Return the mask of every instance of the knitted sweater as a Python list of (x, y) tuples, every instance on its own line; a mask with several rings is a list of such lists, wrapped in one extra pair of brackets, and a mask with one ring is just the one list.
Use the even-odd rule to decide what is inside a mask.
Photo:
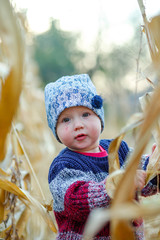
[[(85, 223), (89, 214), (91, 210), (98, 207), (99, 208), (110, 207), (111, 199), (106, 191), (105, 186), (107, 180), (108, 172), (108, 156), (102, 157), (98, 157), (88, 156), (72, 151), (65, 147), (54, 160), (50, 166), (48, 178), (50, 190), (53, 196), (54, 203), (53, 206), (56, 219), (58, 226), (58, 231), (57, 240), (81, 240), (84, 228)], [(120, 166), (123, 165), (129, 150), (127, 145), (123, 140), (118, 153), (119, 155)], [(94, 239), (97, 240), (107, 240), (111, 239), (109, 229), (109, 222), (96, 236)], [(100, 146), (107, 151), (111, 140), (100, 140)], [(149, 185), (143, 190), (143, 195), (148, 195), (153, 193), (153, 192)], [(143, 239), (143, 232), (139, 231), (135, 231), (136, 233), (136, 239), (141, 240)]]

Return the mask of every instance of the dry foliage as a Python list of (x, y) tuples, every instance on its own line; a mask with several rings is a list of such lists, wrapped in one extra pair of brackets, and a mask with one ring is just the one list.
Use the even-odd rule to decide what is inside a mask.
[[(160, 16), (156, 16), (150, 22), (147, 18), (145, 12), (145, 7), (142, 0), (138, 0), (144, 23), (144, 31), (147, 38), (151, 59), (158, 82), (157, 86), (151, 82), (155, 89), (148, 100), (148, 95), (141, 98), (140, 101), (142, 105), (143, 112), (143, 116), (138, 114), (138, 119), (136, 119), (123, 128), (119, 136), (116, 137), (109, 148), (109, 172), (110, 174), (107, 181), (106, 186), (107, 191), (113, 199), (110, 209), (98, 209), (92, 212), (86, 224), (84, 235), (84, 240), (92, 239), (110, 219), (111, 223), (111, 235), (113, 240), (134, 240), (135, 238), (133, 228), (130, 223), (133, 218), (142, 217), (146, 220), (146, 232), (145, 230), (146, 239), (160, 239), (159, 229), (153, 233), (149, 232), (147, 226), (153, 227), (153, 225), (149, 225), (149, 218), (156, 219), (160, 214), (160, 205), (159, 194), (154, 196), (154, 202), (152, 197), (145, 199), (138, 204), (133, 200), (135, 195), (134, 182), (135, 173), (139, 166), (140, 160), (152, 135), (150, 134), (152, 133), (156, 143), (157, 143), (157, 147), (149, 162), (147, 170), (147, 179), (146, 183), (153, 178), (159, 173), (159, 164), (160, 153), (159, 148), (160, 144), (159, 140), (160, 134), (159, 122), (158, 122), (160, 111), (160, 72), (159, 68), (160, 64)], [(120, 170), (117, 151), (119, 150), (120, 143), (127, 131), (137, 127), (139, 126), (137, 133), (135, 148), (133, 153), (129, 158), (127, 166), (125, 170)]]
[[(50, 197), (46, 188), (43, 183), (43, 175), (39, 176), (34, 169), (39, 170), (37, 166), (46, 164), (42, 160), (47, 162), (50, 154), (54, 154), (53, 142), (52, 138), (47, 130), (47, 124), (45, 119), (43, 93), (38, 86), (36, 66), (31, 57), (29, 48), (26, 44), (27, 35), (24, 16), (18, 15), (14, 12), (13, 8), (8, 0), (0, 0), (0, 91), (0, 180), (0, 237), (4, 239), (51, 239), (57, 231), (56, 227), (50, 212), (52, 209), (51, 202), (47, 201)], [(47, 168), (43, 167), (44, 173), (47, 173)], [(46, 146), (46, 142), (51, 144)], [(30, 160), (32, 158), (32, 165)]]
[[(32, 60), (30, 50), (25, 44), (28, 37), (24, 19), (22, 15), (17, 16), (8, 0), (0, 0), (0, 112), (0, 217), (0, 237), (4, 239), (24, 239), (29, 240), (34, 239), (45, 240), (53, 238), (56, 233), (56, 223), (51, 220), (55, 218), (51, 214), (52, 207), (50, 201), (51, 197), (43, 179), (47, 179), (47, 173), (50, 159), (52, 159), (54, 154), (54, 143), (47, 126), (45, 115), (43, 93), (38, 85), (36, 65)], [(133, 201), (134, 193), (133, 183), (136, 170), (137, 170), (142, 153), (143, 154), (152, 134), (157, 144), (157, 148), (151, 158), (147, 170), (148, 177), (146, 183), (155, 176), (159, 172), (160, 140), (160, 132), (158, 119), (160, 111), (160, 103), (159, 99), (160, 93), (159, 80), (157, 86), (148, 79), (154, 87), (153, 93), (143, 96), (140, 100), (144, 114), (140, 113), (133, 115), (128, 123), (122, 130), (112, 143), (109, 150), (109, 170), (110, 174), (106, 186), (107, 191), (114, 200), (110, 209), (98, 209), (92, 212), (87, 222), (84, 234), (84, 239), (92, 239), (99, 230), (105, 225), (107, 221), (111, 220), (111, 234), (113, 240), (130, 240), (134, 239), (133, 230), (130, 224), (130, 220), (141, 216), (144, 217), (146, 226), (146, 239), (160, 239), (159, 228), (154, 220), (159, 221), (160, 209), (160, 201), (157, 195), (152, 198), (147, 198), (138, 204)], [(147, 19), (143, 2), (138, 0), (144, 23), (144, 31), (146, 35), (153, 65), (158, 81), (160, 74), (158, 67), (160, 63), (160, 16), (156, 16), (150, 21)], [(129, 158), (126, 170), (120, 170), (117, 152), (121, 142), (127, 132), (130, 131), (138, 127), (138, 134), (136, 140), (137, 144), (133, 153)], [(152, 233), (150, 225), (156, 229)], [(43, 172), (39, 171), (43, 168)]]

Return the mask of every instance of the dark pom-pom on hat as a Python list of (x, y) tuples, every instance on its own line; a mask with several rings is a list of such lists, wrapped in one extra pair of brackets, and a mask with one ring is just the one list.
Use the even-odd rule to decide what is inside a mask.
[(91, 102), (92, 106), (97, 109), (100, 109), (103, 105), (103, 100), (101, 96), (100, 95), (96, 95), (92, 98)]

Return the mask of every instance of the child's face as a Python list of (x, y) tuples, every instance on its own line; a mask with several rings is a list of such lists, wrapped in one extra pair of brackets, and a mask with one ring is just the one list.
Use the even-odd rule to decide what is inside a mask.
[(72, 107), (64, 110), (59, 117), (56, 130), (59, 138), (62, 143), (69, 148), (74, 151), (89, 152), (99, 152), (99, 138), (101, 131), (101, 122), (99, 118), (93, 111), (86, 107), (83, 107), (79, 106), (81, 107)]

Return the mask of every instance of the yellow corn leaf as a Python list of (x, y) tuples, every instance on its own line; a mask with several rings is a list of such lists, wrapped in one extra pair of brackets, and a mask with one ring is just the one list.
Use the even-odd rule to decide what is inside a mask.
[(154, 57), (155, 59), (155, 61), (154, 61), (157, 67), (159, 67), (159, 65), (158, 65), (160, 62), (160, 15), (153, 17), (149, 23), (148, 21), (148, 24), (149, 30), (153, 37), (156, 50), (156, 53)]
[[(3, 226), (0, 233), (0, 237), (3, 239), (5, 239), (6, 235), (6, 231), (7, 232), (10, 230), (11, 226), (11, 224), (9, 227), (5, 228), (5, 226), (3, 222)], [(4, 230), (3, 231), (3, 229), (4, 229)]]
[(5, 176), (3, 177), (7, 177), (11, 175), (10, 174), (6, 172), (1, 168), (0, 169), (0, 175)]
[(109, 164), (109, 174), (110, 174), (119, 169), (120, 169), (119, 159), (118, 154), (118, 150), (120, 146), (122, 140), (124, 136), (124, 134), (122, 134), (119, 136), (111, 142), (111, 143), (108, 150), (109, 154), (108, 158)]
[(144, 118), (142, 113), (136, 113), (131, 117), (126, 125), (126, 126), (121, 129), (120, 135), (117, 136), (111, 143), (108, 150), (109, 154), (108, 156), (109, 166), (109, 174), (110, 174), (119, 169), (120, 167), (119, 163), (118, 150), (120, 146), (121, 142), (124, 137), (126, 133), (134, 129), (143, 123), (143, 118)]
[(28, 207), (28, 203), (29, 204), (41, 214), (43, 218), (46, 222), (53, 232), (57, 232), (56, 228), (52, 220), (50, 215), (49, 215), (47, 211), (41, 203), (40, 203), (34, 198), (26, 191), (23, 191), (25, 190), (19, 188), (18, 186), (11, 182), (5, 179), (0, 178), (0, 188), (7, 191), (12, 193), (18, 196), (19, 199), (22, 200)]
[[(131, 222), (133, 221), (131, 220), (141, 217), (145, 218), (148, 217), (156, 216), (160, 214), (160, 201), (159, 194), (156, 198), (152, 199), (148, 198), (146, 198), (140, 203), (142, 204), (137, 204), (137, 202), (133, 201), (129, 203), (129, 202), (123, 203), (125, 204), (120, 204), (116, 206), (113, 208), (107, 208), (101, 209), (101, 208), (93, 210), (90, 214), (85, 226), (83, 237), (84, 240), (91, 240), (107, 223), (109, 221), (114, 220), (112, 219), (119, 220), (123, 220), (123, 224), (125, 219)], [(124, 233), (124, 235), (122, 235), (121, 239), (125, 239), (125, 233), (124, 230), (119, 229), (120, 234)], [(131, 239), (132, 238), (128, 237), (127, 240)], [(94, 224), (94, 229), (93, 227)]]
[[(150, 104), (144, 116), (144, 120), (139, 132), (137, 142), (134, 153), (130, 158), (130, 160), (125, 172), (120, 179), (117, 186), (111, 208), (107, 211), (113, 211), (122, 208), (122, 211), (119, 219), (123, 219), (124, 212), (127, 212), (127, 215), (130, 216), (126, 209), (126, 205), (131, 203), (135, 193), (134, 183), (134, 179), (137, 168), (138, 168), (140, 159), (149, 140), (150, 136), (150, 132), (153, 126), (159, 115), (160, 111), (160, 98), (159, 100), (160, 93), (160, 89), (155, 89), (155, 91)], [(131, 226), (127, 220), (118, 220), (113, 217), (111, 224), (111, 235), (113, 240), (122, 240), (126, 239), (133, 240), (135, 239)], [(155, 40), (153, 34), (150, 33), (151, 27), (149, 28), (147, 19), (145, 13), (145, 9), (142, 0), (138, 0), (139, 4), (141, 10), (145, 25), (145, 30), (147, 38), (152, 59), (156, 66), (157, 60), (157, 47), (155, 44)], [(85, 239), (90, 239), (105, 225), (99, 224), (99, 230), (96, 230), (97, 221), (93, 224), (90, 217), (88, 221), (91, 227), (91, 231), (88, 233), (86, 229), (84, 233)], [(115, 139), (115, 143), (111, 147), (118, 149), (119, 139)], [(113, 170), (119, 167), (117, 163), (110, 163), (113, 164)], [(102, 219), (103, 224), (106, 223), (107, 216), (104, 216)], [(111, 160), (117, 161), (117, 155), (110, 155), (115, 157)], [(144, 212), (141, 211), (139, 216), (143, 216)], [(153, 214), (153, 208), (152, 210), (149, 214)], [(127, 236), (125, 239), (124, 237), (127, 231)], [(121, 204), (125, 204), (123, 209)], [(111, 149), (112, 153), (115, 150)], [(104, 208), (102, 213), (105, 213)]]
[(31, 177), (29, 173), (24, 171), (21, 171), (21, 174), (23, 178), (23, 180), (21, 184), (22, 185), (22, 189), (27, 190), (25, 191), (29, 191), (31, 187), (30, 184), (31, 186)]
[(143, 1), (144, 0), (138, 0), (138, 2), (141, 12), (143, 18), (144, 26), (144, 32), (146, 33), (146, 37), (147, 39), (150, 52), (152, 60), (154, 60), (154, 57), (156, 53), (156, 51), (153, 37), (150, 32), (149, 29), (147, 17), (145, 11), (145, 7)]
[[(20, 138), (18, 133), (13, 124), (12, 125), (14, 133), (14, 136), (13, 141), (15, 148), (15, 152), (17, 152), (16, 147), (18, 145), (20, 146), (21, 150), (23, 153), (25, 157), (27, 165), (28, 165), (30, 173), (34, 180), (36, 184), (37, 188), (37, 191), (38, 189), (44, 202), (46, 201), (45, 198), (45, 197), (42, 190), (38, 180), (36, 176), (35, 172), (32, 166), (28, 156), (25, 150)], [(17, 154), (18, 156), (18, 153)]]
[(19, 98), (21, 92), (22, 86), (23, 64), (23, 55), (24, 49), (23, 42), (20, 29), (18, 23), (17, 19), (14, 14), (11, 6), (9, 0), (0, 0), (0, 36), (2, 41), (3, 47), (4, 52), (8, 61), (10, 69), (9, 73), (6, 78), (1, 84), (0, 99), (0, 130), (1, 128), (0, 135), (0, 161), (4, 160), (5, 154), (5, 143), (7, 135), (10, 131), (11, 125), (12, 120), (17, 109)]
[[(155, 140), (157, 146), (153, 153), (150, 157), (149, 162), (147, 166), (146, 172), (147, 172), (146, 184), (153, 178), (156, 176), (160, 169), (160, 124), (159, 119), (157, 119), (152, 129), (152, 134)], [(145, 111), (150, 103), (153, 93), (146, 93), (144, 96), (139, 99), (141, 104), (142, 110)]]
[[(1, 82), (3, 83), (8, 75), (10, 71), (9, 65), (8, 67), (7, 64), (0, 62), (0, 78), (2, 81)], [(0, 85), (0, 90), (1, 88), (1, 83)]]
[[(117, 171), (112, 174), (108, 176), (106, 184), (106, 189), (110, 196), (113, 198), (115, 190), (119, 187), (119, 192), (120, 190), (122, 194), (119, 197), (119, 202), (123, 201), (122, 199), (126, 196), (126, 200), (125, 201), (129, 201), (133, 199), (134, 193), (134, 189), (132, 184), (131, 184), (134, 179), (134, 176), (136, 171), (142, 154), (149, 138), (149, 134), (147, 130), (149, 131), (148, 125), (148, 120), (144, 120), (146, 121), (146, 122), (144, 126), (144, 129), (140, 136), (141, 140), (135, 150), (136, 153), (135, 154), (131, 160), (133, 164), (133, 166), (129, 166), (127, 172), (124, 177), (122, 171)], [(132, 118), (131, 119), (127, 125), (122, 129), (121, 133), (117, 138), (113, 140), (114, 144), (113, 152), (119, 148), (120, 141), (123, 137), (126, 132), (136, 127), (141, 124), (142, 124), (143, 120), (144, 117), (142, 115), (138, 115), (138, 118), (137, 116)], [(153, 112), (152, 111), (152, 107), (150, 107), (150, 111), (153, 115), (153, 118), (148, 115), (146, 116), (149, 120), (150, 118), (149, 125), (151, 125), (155, 118), (154, 114), (158, 115), (158, 110), (156, 109), (155, 113)], [(156, 95), (153, 101), (152, 106), (154, 106), (159, 99), (159, 95), (158, 97), (159, 92), (156, 91)], [(125, 183), (120, 184), (122, 177), (129, 180), (125, 181), (128, 182), (128, 186), (126, 189), (126, 185)], [(118, 223), (115, 233), (117, 240), (118, 238), (117, 234), (119, 233), (119, 227), (121, 225), (121, 221), (119, 226)], [(110, 158), (109, 163), (109, 164), (113, 164), (112, 161), (113, 161), (117, 158), (113, 157), (115, 158)], [(130, 225), (129, 227), (127, 222), (126, 224), (126, 232), (128, 228), (129, 233), (130, 231)], [(124, 184), (124, 190), (122, 190), (122, 185)], [(127, 192), (129, 196), (127, 196), (125, 192)], [(131, 240), (133, 236), (131, 232)], [(117, 154), (113, 155), (112, 153), (111, 157), (116, 155)], [(124, 223), (122, 223), (123, 227), (124, 229)], [(117, 199), (117, 196), (115, 196), (115, 199)], [(95, 227), (93, 224), (93, 228)]]
[(160, 148), (158, 147), (156, 147), (152, 155), (150, 156), (148, 165), (147, 166), (146, 172), (147, 172), (146, 184), (157, 175), (160, 173)]
[(124, 172), (123, 170), (120, 170), (118, 152), (121, 142), (123, 138), (127, 132), (132, 130), (136, 128), (143, 123), (143, 118), (144, 118), (142, 113), (136, 113), (131, 117), (125, 127), (122, 128), (120, 135), (113, 140), (110, 145), (109, 148), (108, 152), (109, 152), (108, 158), (109, 166), (109, 176), (107, 177), (106, 186), (106, 190), (110, 197), (112, 198), (114, 197), (114, 193), (121, 178)]
[(157, 16), (153, 18), (152, 19), (150, 22), (147, 20), (146, 12), (145, 14), (145, 8), (144, 4), (142, 0), (138, 0), (138, 3), (142, 14), (144, 25), (146, 36), (149, 48), (150, 54), (156, 71), (157, 69), (159, 73), (160, 55), (160, 20), (160, 16)]
[(18, 234), (20, 238), (22, 238), (20, 237), (24, 234), (24, 230), (26, 226), (26, 223), (31, 214), (31, 213), (28, 208), (25, 208), (25, 209), (21, 215), (16, 225), (16, 229), (18, 230)]
[[(118, 235), (122, 238), (120, 239), (130, 240), (130, 232), (133, 234), (133, 232), (130, 226), (126, 230), (125, 225), (125, 221), (123, 220), (130, 220), (130, 223), (133, 217), (135, 217), (139, 216), (139, 212), (137, 210), (138, 207), (135, 206), (135, 204), (122, 204), (118, 206), (117, 207), (108, 209), (109, 208), (103, 209), (97, 209), (93, 210), (89, 217), (87, 221), (84, 229), (83, 240), (89, 240), (94, 239), (94, 236), (110, 221), (114, 219), (115, 221), (117, 220), (121, 220), (122, 224), (121, 225), (121, 229), (117, 229), (118, 231)], [(128, 230), (130, 230), (129, 234), (125, 231)], [(94, 229), (93, 227), (94, 224)], [(95, 223), (96, 221), (96, 225)]]
[(29, 199), (27, 197), (19, 187), (13, 183), (5, 179), (1, 178), (0, 179), (0, 188), (4, 190), (12, 193), (18, 196), (19, 197), (21, 197), (27, 200)]
[[(116, 196), (114, 196), (115, 192), (121, 181), (124, 174), (124, 172), (122, 171), (117, 171), (114, 173), (112, 172), (120, 168), (119, 167), (118, 164), (119, 160), (117, 151), (118, 151), (121, 141), (127, 132), (135, 128), (141, 124), (142, 124), (143, 120), (143, 115), (141, 114), (136, 114), (131, 117), (131, 118), (126, 126), (121, 130), (121, 134), (115, 139), (114, 139), (110, 145), (109, 150), (109, 168), (113, 174), (109, 175), (106, 182), (106, 190), (111, 198), (115, 197), (116, 199)], [(120, 221), (115, 221), (117, 220), (113, 221), (111, 227), (112, 225), (113, 232), (112, 234), (115, 239), (122, 239), (122, 237), (126, 236), (125, 240), (126, 239), (130, 239), (130, 240), (134, 239), (134, 234), (132, 229), (129, 223), (128, 222)], [(131, 192), (133, 191), (134, 193), (134, 188), (131, 187)], [(130, 199), (134, 198), (133, 197), (131, 193)], [(110, 149), (111, 151), (111, 156), (110, 153)], [(126, 234), (123, 233), (125, 232)]]
[[(18, 236), (21, 237), (23, 236), (26, 225), (26, 223), (31, 214), (31, 212), (29, 208), (25, 208), (23, 212), (21, 214), (16, 224), (16, 229), (18, 232)], [(3, 226), (0, 231), (0, 237), (6, 238), (4, 237), (6, 237), (6, 233), (11, 227), (11, 225), (7, 227)]]
[[(139, 98), (139, 99), (141, 106), (141, 107), (144, 112), (147, 111), (148, 105), (150, 104), (151, 98), (153, 94), (152, 92), (148, 92), (143, 96)], [(155, 140), (156, 144), (156, 145), (160, 146), (160, 121), (158, 118), (155, 122), (155, 123), (152, 129), (152, 134)]]
[[(118, 205), (122, 203), (131, 202), (134, 197), (135, 192), (134, 185), (134, 177), (139, 164), (140, 159), (149, 140), (150, 136), (150, 132), (153, 126), (159, 115), (160, 111), (160, 88), (156, 89), (151, 99), (150, 105), (149, 105), (147, 110), (144, 115), (144, 120), (141, 126), (137, 140), (138, 144), (135, 147), (135, 149), (133, 155), (132, 155), (128, 165), (127, 166), (126, 170), (119, 183), (115, 192), (114, 198), (112, 204), (113, 208)], [(118, 233), (117, 228), (118, 230), (121, 225), (121, 221), (114, 221), (114, 219), (111, 223), (111, 233), (113, 240), (122, 240), (122, 239)], [(128, 224), (126, 221), (126, 230), (128, 229), (129, 230)], [(134, 239), (131, 234), (130, 238), (128, 239)]]
[(113, 239), (119, 240), (117, 239), (129, 240), (127, 239), (131, 240), (135, 240), (135, 235), (133, 231), (133, 226), (132, 228), (131, 222), (124, 220), (113, 220), (114, 225), (112, 226), (115, 226), (114, 231), (115, 232), (112, 232)]
[(152, 32), (154, 36), (155, 42), (156, 45), (159, 52), (160, 52), (160, 40), (159, 42), (160, 38), (160, 27), (159, 29), (160, 25), (160, 15), (153, 17), (149, 23), (150, 29), (152, 29)]
[(109, 175), (107, 178), (106, 185), (106, 189), (107, 193), (112, 199), (114, 198), (114, 194), (119, 183), (124, 173), (124, 170), (120, 169), (118, 170), (117, 170), (113, 172), (110, 174)]
[[(106, 190), (108, 195), (112, 198), (114, 197), (114, 194), (117, 187), (124, 173), (124, 170), (120, 169), (119, 168), (119, 163), (118, 154), (117, 152), (119, 148), (121, 141), (127, 132), (128, 132), (134, 129), (139, 126), (143, 123), (144, 117), (142, 113), (135, 113), (129, 120), (125, 127), (123, 127), (121, 131), (119, 136), (112, 141), (109, 148), (109, 154), (108, 158), (109, 164), (109, 176), (107, 177), (106, 186)], [(98, 218), (96, 213), (95, 216), (96, 216), (92, 222), (92, 214), (91, 212), (91, 216), (87, 222), (87, 224), (85, 228), (86, 230), (87, 236), (91, 234), (91, 236), (93, 236), (99, 231), (100, 231), (103, 226), (103, 221), (105, 221), (105, 223), (109, 220), (106, 216), (106, 219), (104, 214), (102, 217), (102, 219)], [(91, 239), (86, 237), (85, 235), (85, 239)], [(116, 163), (114, 162), (117, 161)], [(103, 210), (105, 213), (104, 209)], [(96, 230), (98, 227), (97, 231)]]
[[(57, 230), (53, 222), (51, 217), (43, 205), (41, 204), (27, 192), (25, 192), (26, 196), (27, 196), (28, 200), (33, 206), (42, 216), (44, 220), (45, 220), (47, 224), (53, 232), (57, 233)], [(24, 192), (23, 189), (22, 191)]]
[(24, 153), (18, 140), (14, 131), (13, 129), (13, 132), (11, 134), (11, 140), (12, 146), (13, 150), (12, 148), (13, 154), (15, 154), (17, 158), (17, 160), (19, 160), (19, 156), (24, 155)]
[(4, 207), (5, 195), (5, 191), (2, 189), (0, 189), (0, 224), (4, 219)]

